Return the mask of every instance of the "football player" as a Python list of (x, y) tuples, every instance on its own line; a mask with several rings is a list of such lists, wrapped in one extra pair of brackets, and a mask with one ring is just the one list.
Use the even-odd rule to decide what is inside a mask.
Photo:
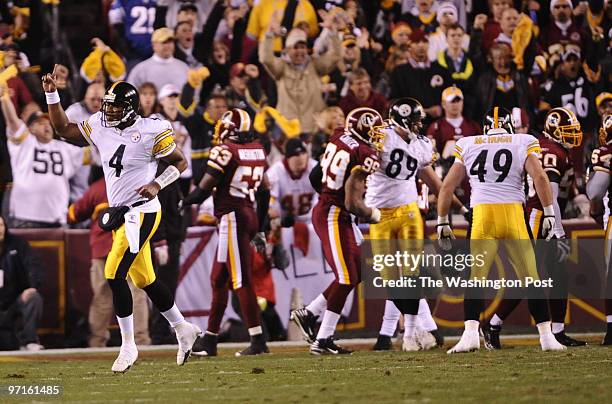
[[(547, 240), (553, 236), (555, 227), (555, 213), (550, 183), (539, 159), (541, 149), (537, 139), (527, 134), (514, 134), (510, 112), (496, 106), (488, 112), (483, 126), (485, 135), (460, 138), (455, 147), (455, 161), (445, 179), (439, 194), (437, 231), (441, 247), (450, 249), (450, 239), (454, 238), (448, 216), (453, 191), (468, 173), (471, 190), (472, 219), (470, 225), (470, 240), (479, 240), (470, 244), (471, 252), (474, 256), (481, 254), (485, 257), (483, 265), (471, 267), (471, 279), (486, 279), (498, 248), (498, 240), (505, 239), (509, 256), (519, 279), (524, 280), (528, 277), (539, 279), (536, 267), (535, 255), (530, 243), (530, 235), (525, 222), (523, 204), (525, 200), (524, 179), (525, 171), (531, 176), (538, 196), (543, 206), (542, 234)], [(480, 347), (479, 328), (479, 318), (485, 306), (481, 288), (470, 288), (465, 289), (464, 302), (465, 329), (460, 340), (448, 353), (476, 351)], [(557, 341), (551, 331), (550, 318), (544, 292), (539, 288), (527, 287), (530, 313), (534, 317), (540, 336), (542, 350), (561, 350), (566, 348)]]
[[(612, 159), (612, 114), (607, 114), (603, 118), (601, 127), (599, 131), (599, 141), (600, 147), (592, 152), (592, 161), (594, 173), (591, 175), (587, 184), (587, 196), (592, 200), (599, 200), (608, 195), (608, 203), (607, 210), (610, 211), (612, 207), (612, 201), (609, 196), (612, 191), (612, 182), (609, 177), (612, 173), (611, 163)], [(607, 331), (601, 345), (612, 345), (612, 272), (609, 267), (610, 253), (610, 235), (612, 227), (612, 222), (608, 213), (606, 222), (604, 222), (607, 272), (607, 280), (605, 308), (607, 327)]]
[[(181, 150), (174, 143), (172, 129), (168, 121), (139, 117), (139, 96), (137, 90), (127, 82), (119, 81), (109, 86), (104, 96), (102, 109), (80, 124), (70, 123), (61, 105), (57, 90), (55, 66), (53, 73), (43, 76), (43, 86), (46, 96), (51, 122), (56, 132), (65, 140), (76, 145), (95, 147), (101, 156), (107, 189), (109, 205), (121, 214), (128, 209), (114, 232), (113, 244), (105, 265), (105, 276), (112, 290), (114, 307), (122, 335), (122, 343), (119, 355), (111, 369), (116, 372), (125, 372), (133, 365), (139, 355), (134, 340), (134, 334), (132, 310), (132, 297), (126, 278), (128, 274), (135, 285), (145, 291), (153, 303), (169, 322), (174, 329), (178, 342), (177, 365), (183, 365), (189, 357), (193, 343), (201, 332), (200, 328), (186, 321), (174, 302), (172, 295), (164, 285), (156, 279), (151, 256), (150, 239), (158, 227), (161, 217), (161, 205), (156, 195), (163, 188), (174, 182), (187, 167), (187, 163)], [(159, 158), (170, 165), (161, 175), (155, 177)], [(110, 219), (110, 213), (102, 215), (103, 219)]]
[[(538, 262), (545, 265), (550, 276), (554, 278), (556, 282), (553, 296), (549, 300), (552, 322), (552, 330), (555, 337), (560, 343), (566, 346), (583, 346), (585, 342), (576, 340), (566, 335), (564, 331), (564, 323), (567, 307), (567, 272), (563, 264), (569, 254), (570, 250), (561, 221), (561, 213), (565, 207), (570, 188), (574, 181), (574, 174), (571, 157), (569, 152), (571, 148), (580, 146), (582, 141), (582, 132), (580, 123), (571, 109), (558, 107), (549, 111), (546, 117), (543, 135), (539, 140), (541, 149), (540, 160), (550, 182), (552, 189), (555, 218), (556, 257), (550, 255), (541, 257), (544, 261)], [(504, 320), (520, 303), (520, 299), (508, 299), (503, 301), (489, 322), (485, 323), (482, 327), (486, 349), (500, 349), (499, 333)], [(529, 177), (529, 193), (527, 203), (527, 215), (532, 235), (537, 239), (544, 239), (543, 230), (543, 208)], [(559, 206), (559, 202), (563, 202), (563, 206)]]
[[(395, 239), (416, 240), (408, 246), (420, 252), (424, 235), (424, 224), (417, 201), (418, 195), (416, 177), (420, 177), (436, 194), (442, 183), (430, 165), (437, 158), (432, 141), (421, 135), (425, 113), (420, 102), (412, 98), (400, 98), (392, 103), (389, 109), (388, 127), (384, 129), (384, 145), (380, 156), (381, 166), (369, 178), (365, 201), (367, 206), (375, 207), (381, 210), (381, 222), (370, 225), (370, 237), (374, 247), (384, 249), (385, 241)], [(415, 323), (417, 313), (403, 313), (405, 328), (402, 347), (403, 351), (426, 350), (436, 346), (436, 339), (432, 333), (438, 331), (426, 299), (421, 298), (418, 305), (418, 328)], [(387, 350), (391, 348), (391, 340), (405, 302), (394, 300), (386, 302), (384, 315), (375, 350)]]
[[(220, 325), (227, 305), (228, 293), (230, 287), (238, 297), (243, 318), (247, 326), (251, 344), (235, 356), (257, 355), (269, 352), (262, 330), (260, 310), (252, 283), (252, 256), (251, 241), (259, 251), (265, 250), (265, 229), (270, 197), (269, 184), (264, 173), (267, 164), (265, 150), (260, 143), (254, 142), (250, 118), (247, 112), (236, 107), (223, 114), (216, 127), (215, 134), (221, 143), (211, 149), (204, 176), (194, 191), (188, 195), (184, 202), (185, 206), (202, 203), (214, 192), (214, 213), (219, 223), (218, 227), (219, 239), (217, 253), (211, 274), (211, 281), (213, 292), (210, 315), (207, 330), (202, 338), (200, 355), (217, 356), (217, 343)], [(257, 212), (252, 206), (257, 198)]]
[[(342, 310), (349, 294), (361, 280), (359, 244), (362, 240), (362, 235), (355, 223), (353, 215), (364, 221), (375, 223), (380, 222), (381, 213), (379, 209), (367, 207), (363, 200), (367, 177), (378, 169), (379, 163), (378, 155), (384, 135), (381, 131), (383, 120), (379, 113), (371, 108), (361, 107), (353, 110), (346, 116), (344, 128), (338, 128), (331, 137), (319, 164), (313, 170), (310, 175), (312, 185), (320, 194), (319, 200), (313, 211), (313, 226), (323, 245), (324, 256), (334, 272), (336, 278), (325, 291), (304, 308), (291, 312), (291, 318), (303, 332), (305, 339), (311, 343), (310, 352), (315, 355), (334, 354), (349, 354), (353, 352), (338, 346), (334, 343), (333, 335)], [(324, 311), (322, 322), (318, 332), (315, 337), (314, 330), (316, 322), (315, 314)]]

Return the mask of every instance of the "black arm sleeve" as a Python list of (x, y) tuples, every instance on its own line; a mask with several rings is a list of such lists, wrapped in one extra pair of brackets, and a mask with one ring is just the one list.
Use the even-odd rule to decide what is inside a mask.
[(261, 185), (256, 193), (257, 209), (257, 215), (259, 226), (259, 232), (265, 232), (269, 227), (269, 217), (268, 213), (270, 197), (270, 190), (262, 186)]
[(312, 186), (315, 190), (317, 193), (321, 193), (321, 185), (323, 173), (322, 169), (320, 164), (317, 164), (310, 173), (309, 176), (309, 180)]
[(225, 10), (224, 1), (217, 1), (210, 13), (203, 27), (202, 32), (195, 44), (193, 54), (196, 59), (203, 63), (206, 61), (212, 52), (213, 47), (212, 45), (216, 31), (223, 17)]

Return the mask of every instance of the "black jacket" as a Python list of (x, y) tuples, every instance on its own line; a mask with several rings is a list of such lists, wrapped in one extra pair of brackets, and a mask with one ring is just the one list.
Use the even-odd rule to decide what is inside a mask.
[(17, 299), (24, 290), (30, 288), (40, 289), (43, 282), (43, 270), (41, 261), (34, 254), (27, 241), (20, 237), (12, 235), (7, 231), (4, 242), (1, 247), (0, 258), (0, 268), (3, 272), (3, 287), (0, 287), (0, 311), (7, 310)]

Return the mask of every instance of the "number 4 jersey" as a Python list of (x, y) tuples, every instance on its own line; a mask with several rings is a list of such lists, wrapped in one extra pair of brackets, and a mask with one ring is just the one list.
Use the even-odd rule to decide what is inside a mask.
[(539, 157), (541, 150), (538, 140), (533, 136), (526, 134), (495, 134), (469, 137), (465, 137), (458, 140), (454, 150), (455, 161), (464, 165), (468, 174), (471, 188), (471, 207), (481, 204), (490, 204), (525, 203), (524, 179), (525, 173), (524, 164), (528, 155), (533, 154)]
[(368, 182), (365, 202), (367, 206), (381, 208), (392, 208), (416, 202), (418, 198), (416, 182), (416, 175), (418, 171), (432, 163), (435, 159), (435, 154), (432, 143), (428, 138), (420, 136), (408, 142), (403, 139), (391, 128), (386, 128), (385, 133), (384, 147), (380, 157), (381, 164), (377, 171), (368, 178)]
[(213, 147), (209, 154), (207, 172), (220, 180), (214, 194), (214, 204), (215, 216), (219, 217), (245, 207), (252, 208), (256, 192), (262, 180), (267, 164), (265, 150), (261, 144), (255, 142), (242, 144), (229, 142)]

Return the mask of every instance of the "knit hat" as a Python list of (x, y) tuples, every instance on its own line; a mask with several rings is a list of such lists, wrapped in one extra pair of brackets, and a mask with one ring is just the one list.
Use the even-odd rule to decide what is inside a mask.
[(562, 1), (568, 4), (570, 9), (574, 10), (573, 9), (573, 5), (571, 0), (551, 0), (550, 5), (550, 11), (552, 12), (555, 7), (558, 3)]
[(438, 8), (437, 13), (437, 19), (438, 23), (439, 23), (443, 14), (448, 13), (453, 15), (456, 22), (458, 19), (458, 12), (456, 7), (453, 3), (447, 2), (441, 4)]

